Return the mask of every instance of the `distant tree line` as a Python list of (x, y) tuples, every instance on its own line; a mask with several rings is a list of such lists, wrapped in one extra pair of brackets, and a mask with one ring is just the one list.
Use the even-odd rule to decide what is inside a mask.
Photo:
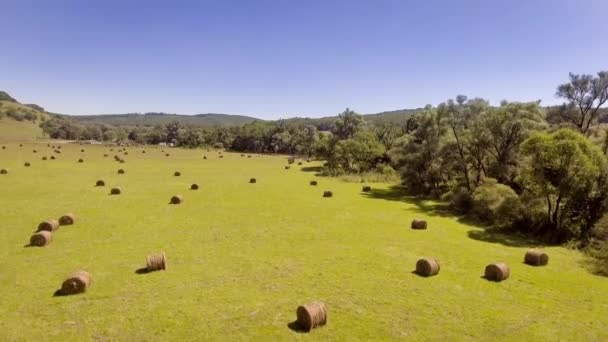
[(342, 112), (334, 122), (302, 120), (257, 121), (240, 126), (206, 128), (181, 125), (177, 122), (151, 127), (117, 127), (99, 124), (77, 124), (65, 117), (56, 116), (40, 125), (51, 137), (65, 139), (92, 139), (114, 142), (119, 141), (147, 144), (169, 143), (189, 148), (208, 146), (241, 152), (286, 154), (323, 160), (325, 173), (330, 175), (380, 173), (399, 173), (404, 187), (413, 195), (444, 199), (456, 213), (475, 217), (491, 225), (519, 230), (555, 242), (575, 241), (585, 246), (598, 239), (608, 239), (608, 219), (603, 219), (608, 207), (608, 129), (603, 125), (608, 99), (608, 72), (599, 72), (596, 76), (570, 74), (569, 82), (557, 86), (556, 95), (565, 100), (563, 105), (545, 109), (537, 102), (524, 103), (503, 101), (497, 108), (484, 100), (460, 95), (436, 106), (428, 106), (410, 115), (399, 124), (366, 121), (364, 117), (349, 109)]

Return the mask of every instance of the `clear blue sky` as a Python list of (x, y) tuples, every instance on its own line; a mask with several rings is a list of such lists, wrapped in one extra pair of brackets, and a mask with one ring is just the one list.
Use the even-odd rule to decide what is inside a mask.
[(554, 96), (555, 86), (568, 80), (568, 72), (591, 73), (608, 69), (608, 0), (555, 0), (399, 1), (263, 0), (165, 1), (54, 1), (0, 0), (2, 42), (0, 46), (0, 87), (23, 102), (40, 104), (51, 111), (70, 114), (116, 113), (158, 111), (189, 114), (214, 113), (247, 114), (265, 118), (331, 115), (348, 107), (362, 113), (435, 105), (458, 94), (485, 98), (496, 104), (503, 99), (522, 101), (541, 100), (543, 104), (560, 103)]

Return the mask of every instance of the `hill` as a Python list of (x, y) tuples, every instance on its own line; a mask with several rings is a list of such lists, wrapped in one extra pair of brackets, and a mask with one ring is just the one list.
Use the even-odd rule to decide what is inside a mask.
[(0, 100), (0, 141), (29, 141), (44, 137), (44, 134), (39, 125), (50, 118), (49, 114), (43, 111), (38, 110), (35, 105), (25, 105), (17, 102), (4, 92), (0, 92), (0, 96), (4, 99), (10, 98), (12, 100)]
[(88, 115), (68, 116), (75, 121), (83, 123), (102, 123), (117, 126), (148, 126), (165, 125), (170, 122), (177, 121), (183, 125), (206, 126), (206, 127), (219, 126), (237, 126), (246, 124), (258, 120), (253, 117), (240, 115), (218, 114), (206, 114), (188, 115), (157, 113), (147, 113), (143, 114), (137, 113), (129, 114), (114, 114)]

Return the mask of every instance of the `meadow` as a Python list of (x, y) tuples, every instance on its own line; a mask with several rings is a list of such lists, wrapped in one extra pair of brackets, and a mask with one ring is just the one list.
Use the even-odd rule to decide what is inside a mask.
[[(396, 340), (608, 340), (608, 279), (589, 272), (585, 255), (563, 247), (536, 246), (536, 242), (490, 232), (435, 210), (433, 202), (418, 201), (394, 191), (394, 184), (372, 183), (372, 193), (361, 193), (361, 184), (316, 176), (321, 162), (305, 162), (285, 170), (286, 156), (251, 155), (251, 159), (234, 153), (203, 150), (167, 149), (168, 157), (157, 147), (128, 147), (124, 165), (112, 159), (119, 147), (65, 144), (58, 155), (46, 143), (5, 143), (6, 149), (0, 149), (0, 168), (9, 169), (7, 175), (0, 175), (2, 233), (0, 237), (0, 340), (128, 340)], [(298, 305), (316, 300), (325, 301), (329, 312), (327, 324), (306, 334), (290, 329)], [(70, 212), (76, 215), (76, 224), (55, 231), (52, 243), (45, 247), (24, 247), (40, 221)], [(52, 296), (66, 276), (80, 268), (91, 272), (93, 284), (84, 294), (59, 297)], [(497, 284), (482, 278), (485, 265), (502, 260), (511, 266), (511, 277)], [(412, 273), (417, 259), (428, 256), (438, 258), (442, 269), (437, 276), (425, 278)], [(167, 254), (168, 270), (139, 275), (134, 271), (145, 266), (145, 256), (163, 251)], [(551, 256), (548, 267), (532, 267), (523, 263), (524, 252), (531, 247), (541, 247)], [(415, 216), (428, 220), (429, 230), (410, 230), (410, 223)], [(176, 194), (184, 195), (184, 203), (170, 206), (169, 199)], [(122, 195), (109, 195), (112, 186), (121, 186)], [(333, 190), (332, 198), (322, 198), (323, 190)], [(105, 180), (106, 187), (94, 187), (98, 179)], [(191, 183), (199, 183), (200, 190), (189, 190)], [(40, 160), (55, 154), (57, 160)], [(309, 186), (310, 180), (318, 180), (318, 186)], [(257, 184), (248, 184), (251, 177), (257, 178)], [(116, 174), (119, 168), (125, 169), (125, 175)]]

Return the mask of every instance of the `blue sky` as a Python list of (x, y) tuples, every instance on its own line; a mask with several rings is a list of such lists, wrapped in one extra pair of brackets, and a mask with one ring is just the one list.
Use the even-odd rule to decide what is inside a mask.
[(603, 0), (409, 1), (316, 1), (253, 1), (214, 0), (210, 1), (56, 1), (0, 0), (2, 42), (0, 46), (0, 87), (23, 102), (40, 104), (50, 111), (71, 114), (117, 113), (159, 111), (184, 114), (211, 113), (247, 114), (263, 118), (333, 115), (348, 107), (362, 113), (435, 105), (458, 94), (485, 98), (496, 104), (502, 99), (522, 101), (541, 100), (543, 104), (561, 103), (554, 96), (556, 86), (567, 81), (568, 72), (591, 73), (608, 69), (608, 1)]

